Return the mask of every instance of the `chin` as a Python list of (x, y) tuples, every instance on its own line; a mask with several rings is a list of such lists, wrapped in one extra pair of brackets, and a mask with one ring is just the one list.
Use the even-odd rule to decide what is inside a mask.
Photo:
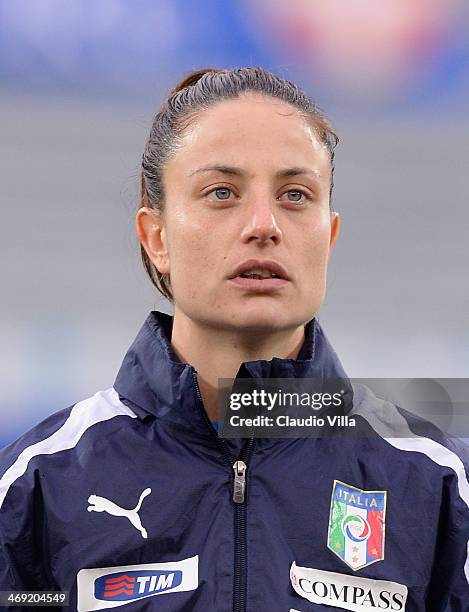
[(259, 304), (258, 306), (251, 306), (245, 309), (241, 308), (232, 313), (224, 313), (223, 320), (227, 327), (235, 328), (241, 331), (246, 331), (262, 333), (272, 333), (278, 331), (295, 328), (304, 323), (302, 320), (294, 315), (291, 310), (277, 304), (269, 308), (264, 305)]

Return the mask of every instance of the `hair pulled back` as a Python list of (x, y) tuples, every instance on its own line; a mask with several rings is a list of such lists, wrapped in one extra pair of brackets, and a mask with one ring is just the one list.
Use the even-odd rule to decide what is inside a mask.
[[(320, 142), (324, 144), (330, 156), (331, 166), (331, 177), (330, 196), (333, 188), (334, 151), (338, 138), (324, 116), (309, 96), (295, 84), (259, 67), (244, 67), (235, 69), (207, 68), (191, 72), (176, 85), (162, 104), (153, 121), (142, 159), (140, 207), (149, 207), (163, 212), (165, 199), (163, 179), (164, 165), (176, 151), (185, 131), (197, 114), (220, 101), (238, 98), (243, 92), (256, 92), (282, 101), (289, 104), (298, 110), (312, 126)], [(142, 245), (140, 245), (141, 255), (144, 266), (151, 281), (164, 297), (172, 301), (173, 299), (169, 275), (161, 274), (151, 261)]]

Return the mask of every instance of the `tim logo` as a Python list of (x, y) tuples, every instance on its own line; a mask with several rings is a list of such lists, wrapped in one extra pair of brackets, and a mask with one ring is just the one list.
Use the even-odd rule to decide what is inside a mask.
[(182, 584), (182, 571), (131, 571), (129, 572), (114, 574), (110, 574), (102, 576), (95, 581), (95, 596), (97, 600), (114, 601), (129, 601), (170, 590)]
[[(198, 588), (198, 555), (181, 560), (169, 560), (162, 562), (94, 568), (82, 568), (77, 575), (77, 612), (86, 612), (104, 610), (121, 606), (126, 606), (131, 602), (147, 598), (161, 596), (170, 597), (170, 593), (193, 591)], [(118, 550), (118, 541), (115, 548)]]

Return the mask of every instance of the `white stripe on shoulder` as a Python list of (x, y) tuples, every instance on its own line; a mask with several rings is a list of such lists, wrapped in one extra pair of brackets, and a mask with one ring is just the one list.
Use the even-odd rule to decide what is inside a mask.
[(6, 471), (0, 479), (0, 509), (12, 484), (26, 472), (30, 460), (38, 455), (51, 454), (64, 450), (70, 449), (77, 445), (84, 433), (91, 427), (97, 423), (105, 421), (117, 416), (124, 415), (133, 418), (137, 418), (134, 412), (124, 405), (119, 399), (118, 393), (112, 387), (106, 390), (98, 392), (91, 397), (75, 404), (65, 422), (57, 431), (47, 438), (36, 443), (24, 449), (13, 464)]
[[(367, 387), (361, 384), (353, 384), (354, 405), (350, 415), (362, 416), (376, 432), (381, 437), (394, 447), (403, 451), (409, 451), (421, 453), (425, 455), (438, 465), (450, 468), (456, 473), (457, 478), (459, 495), (469, 509), (469, 484), (464, 465), (459, 456), (449, 449), (429, 438), (418, 436), (411, 431), (405, 418), (400, 414), (395, 405), (378, 397)], [(466, 577), (469, 583), (469, 541), (468, 543), (467, 557), (464, 568)]]

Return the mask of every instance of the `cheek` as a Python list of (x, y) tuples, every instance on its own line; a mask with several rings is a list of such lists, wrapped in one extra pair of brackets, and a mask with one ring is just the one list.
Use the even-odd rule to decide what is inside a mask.
[(329, 218), (325, 218), (318, 221), (310, 231), (303, 232), (302, 239), (299, 244), (301, 243), (303, 260), (306, 264), (308, 271), (312, 270), (317, 273), (323, 271), (324, 267), (327, 263), (329, 251), (330, 237), (331, 230)]
[(200, 272), (209, 270), (215, 254), (214, 249), (213, 239), (206, 226), (186, 216), (177, 216), (171, 225), (168, 229), (168, 249), (172, 274), (176, 277), (184, 277), (189, 282), (195, 283), (200, 281)]

